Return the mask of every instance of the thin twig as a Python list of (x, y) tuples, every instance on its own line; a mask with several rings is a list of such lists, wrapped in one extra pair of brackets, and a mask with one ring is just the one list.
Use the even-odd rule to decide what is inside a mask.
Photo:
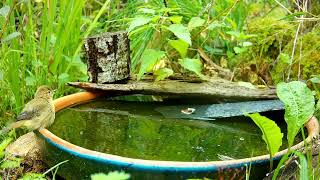
[(303, 21), (300, 21), (296, 32), (294, 42), (292, 51), (291, 56), (290, 63), (288, 71), (287, 81), (288, 81), (290, 80), (291, 70), (293, 62), (295, 52), (298, 36), (300, 31), (301, 23)]

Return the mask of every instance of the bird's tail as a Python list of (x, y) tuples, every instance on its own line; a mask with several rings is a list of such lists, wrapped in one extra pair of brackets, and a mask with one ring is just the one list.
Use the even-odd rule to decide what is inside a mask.
[(14, 129), (22, 127), (28, 127), (29, 123), (30, 125), (30, 120), (24, 120), (16, 122), (15, 122), (0, 130), (0, 135), (6, 134), (12, 129)]

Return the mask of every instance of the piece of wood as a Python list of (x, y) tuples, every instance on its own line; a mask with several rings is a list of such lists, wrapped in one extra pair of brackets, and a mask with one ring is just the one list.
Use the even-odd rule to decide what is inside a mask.
[(232, 82), (220, 80), (210, 81), (211, 82), (194, 83), (184, 82), (172, 80), (168, 80), (164, 81), (160, 81), (156, 82), (150, 81), (130, 81), (126, 84), (100, 84), (84, 82), (69, 82), (68, 84), (72, 86), (84, 89), (91, 91), (94, 90), (100, 90), (104, 91), (109, 92), (110, 95), (133, 94), (160, 95), (176, 95), (184, 97), (204, 97), (207, 99), (219, 99), (242, 100), (272, 99), (277, 99), (275, 89), (251, 89), (237, 84)]
[(34, 132), (30, 132), (21, 136), (7, 147), (6, 149), (6, 153), (16, 156), (23, 157), (21, 158), (26, 158), (36, 160), (41, 160), (42, 158), (42, 151), (44, 147), (44, 144)]
[(122, 32), (105, 33), (87, 38), (84, 43), (84, 49), (85, 49), (88, 68), (89, 81), (95, 83), (111, 83), (124, 80), (128, 78), (130, 74), (130, 52), (129, 41), (128, 37), (127, 32), (121, 31)]

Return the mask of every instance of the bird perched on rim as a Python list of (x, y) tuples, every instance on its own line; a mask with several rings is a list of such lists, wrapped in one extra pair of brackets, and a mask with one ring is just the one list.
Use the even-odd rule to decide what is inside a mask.
[(18, 122), (15, 122), (6, 127), (2, 130), (1, 129), (1, 133), (5, 133), (12, 129), (17, 128), (24, 127), (31, 131), (39, 129), (48, 127), (49, 126), (54, 122), (55, 116), (55, 109), (53, 101), (53, 95), (54, 91), (48, 86), (39, 86), (35, 94), (34, 99), (27, 103), (20, 114), (17, 116), (16, 121)]

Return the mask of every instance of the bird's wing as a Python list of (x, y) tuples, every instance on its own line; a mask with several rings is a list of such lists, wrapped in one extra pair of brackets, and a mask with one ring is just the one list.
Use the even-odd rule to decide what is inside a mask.
[(16, 121), (26, 120), (30, 120), (35, 117), (40, 116), (40, 111), (41, 113), (43, 109), (46, 108), (46, 104), (45, 100), (39, 99), (36, 100), (34, 99), (32, 100), (26, 104), (24, 108), (21, 113), (17, 116)]

